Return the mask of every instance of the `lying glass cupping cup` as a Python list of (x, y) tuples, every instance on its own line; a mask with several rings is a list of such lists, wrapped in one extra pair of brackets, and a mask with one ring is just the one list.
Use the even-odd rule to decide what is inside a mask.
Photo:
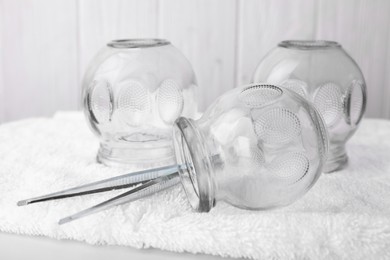
[(181, 182), (192, 207), (201, 212), (207, 212), (216, 205), (216, 201), (221, 200), (240, 208), (255, 210), (266, 209), (290, 204), (307, 192), (319, 177), (326, 158), (328, 144), (326, 129), (320, 115), (314, 107), (302, 97), (292, 91), (272, 85), (262, 84), (255, 84), (234, 89), (226, 93), (211, 105), (198, 121), (183, 117), (176, 120), (173, 131), (173, 144), (175, 151), (176, 165), (134, 172), (42, 196), (20, 201), (17, 205), (22, 206), (38, 202), (131, 187), (137, 184), (141, 185), (111, 199), (60, 220), (62, 224), (105, 210), (111, 207), (134, 201), (171, 187)]
[(196, 92), (197, 86), (195, 75), (189, 62), (177, 49), (166, 40), (158, 39), (129, 39), (127, 40), (116, 40), (109, 43), (95, 56), (86, 72), (83, 82), (83, 97), (84, 111), (91, 129), (100, 138), (100, 147), (97, 157), (98, 161), (110, 166), (118, 166), (137, 165), (145, 168), (160, 164), (163, 165), (170, 164), (174, 162), (171, 140), (172, 125), (179, 116), (194, 117), (197, 112)]
[(337, 42), (327, 41), (284, 41), (264, 57), (257, 67), (253, 77), (253, 82), (268, 82), (282, 86), (295, 92), (313, 102), (323, 117), (328, 130), (330, 143), (328, 159), (324, 168), (324, 172), (332, 172), (346, 167), (348, 160), (345, 147), (347, 141), (357, 129), (366, 107), (366, 84), (361, 71), (356, 63)]
[(222, 200), (237, 207), (247, 209), (266, 209), (290, 204), (308, 191), (319, 177), (326, 158), (328, 141), (326, 130), (321, 117), (315, 108), (300, 96), (293, 92), (273, 85), (261, 84), (256, 84), (238, 88), (228, 92), (215, 101), (206, 111), (200, 120), (196, 121), (182, 117), (176, 120), (173, 137), (177, 164), (186, 166), (179, 168), (182, 183), (192, 207), (200, 211), (209, 211), (215, 204), (216, 200)]

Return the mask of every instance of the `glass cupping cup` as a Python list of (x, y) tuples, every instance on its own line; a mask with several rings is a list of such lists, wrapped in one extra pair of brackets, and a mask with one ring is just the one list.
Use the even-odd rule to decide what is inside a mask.
[(287, 89), (267, 84), (254, 84), (234, 89), (226, 93), (213, 103), (199, 120), (194, 120), (183, 117), (177, 119), (174, 128), (174, 144), (177, 164), (179, 168), (181, 180), (191, 205), (199, 211), (208, 211), (215, 205), (216, 201), (221, 200), (240, 208), (258, 210), (271, 208), (290, 204), (308, 191), (319, 177), (326, 158), (328, 143), (326, 129), (322, 119), (316, 108), (299, 95)]
[(366, 84), (361, 71), (356, 63), (337, 42), (327, 41), (283, 41), (263, 58), (257, 67), (253, 77), (253, 82), (268, 82), (279, 85), (294, 91), (314, 104), (323, 117), (328, 130), (330, 143), (328, 160), (324, 168), (324, 172), (331, 172), (344, 168), (347, 164), (348, 159), (345, 147), (346, 143), (356, 130), (360, 122), (366, 107)]
[(175, 47), (166, 40), (158, 39), (129, 39), (127, 40), (115, 40), (109, 43), (95, 56), (85, 74), (83, 82), (83, 101), (85, 114), (90, 127), (100, 140), (100, 147), (97, 157), (98, 161), (111, 166), (121, 166), (136, 165), (146, 168), (173, 163), (174, 159), (171, 138), (172, 125), (178, 117), (183, 116), (191, 118), (196, 116), (197, 110), (196, 92), (197, 88), (196, 78), (189, 62)]

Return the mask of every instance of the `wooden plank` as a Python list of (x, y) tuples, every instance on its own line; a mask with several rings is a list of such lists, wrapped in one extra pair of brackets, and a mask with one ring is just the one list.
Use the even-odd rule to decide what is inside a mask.
[(110, 1), (102, 0), (79, 0), (79, 42), (80, 64), (80, 79), (81, 79), (89, 63), (96, 53), (110, 41), (114, 39), (134, 38), (157, 37), (157, 0), (114, 0)]
[(350, 55), (356, 60), (364, 74), (366, 80), (368, 91), (368, 103), (366, 113), (366, 117), (381, 117), (385, 116), (389, 117), (388, 95), (382, 95), (386, 93), (390, 94), (388, 91), (390, 81), (386, 80), (390, 66), (389, 62), (390, 57), (385, 54), (389, 52), (389, 43), (390, 5), (390, 1), (382, 0), (364, 1), (366, 0), (346, 0), (342, 1), (332, 0), (320, 0), (317, 28), (317, 38), (331, 39), (340, 42)]
[(5, 108), (5, 92), (4, 94), (5, 88), (4, 82), (3, 67), (3, 50), (4, 52), (3, 43), (3, 29), (4, 31), (3, 24), (3, 18), (2, 20), (4, 10), (2, 1), (0, 1), (0, 123), (4, 122), (5, 118), (4, 116)]
[(232, 0), (216, 0), (212, 1), (204, 0), (191, 1), (187, 0), (168, 0), (160, 2), (159, 11), (159, 36), (169, 40), (188, 58), (192, 65), (197, 76), (199, 87), (200, 109), (203, 110), (220, 95), (224, 92), (234, 87), (235, 76), (236, 52), (235, 48), (236, 42), (236, 1)]
[(248, 84), (252, 79), (253, 74), (260, 60), (282, 40), (293, 39), (313, 39), (315, 32), (315, 23), (317, 10), (316, 6), (317, 2), (301, 0), (295, 1), (273, 0), (239, 0), (239, 11), (238, 50), (237, 82), (237, 85)]
[(5, 98), (4, 103), (5, 109), (4, 114), (5, 120), (17, 119), (32, 116), (50, 115), (60, 109), (76, 109), (78, 102), (79, 88), (76, 77), (77, 68), (76, 49), (76, 6), (74, 1), (62, 0), (53, 1), (39, 0), (2, 0), (2, 50), (4, 94)]
[[(385, 75), (385, 79), (383, 85), (383, 93), (382, 97), (383, 102), (382, 117), (389, 119), (390, 119), (390, 28), (387, 33), (388, 33), (387, 41), (386, 56)], [(389, 15), (390, 14), (390, 10), (388, 10)]]

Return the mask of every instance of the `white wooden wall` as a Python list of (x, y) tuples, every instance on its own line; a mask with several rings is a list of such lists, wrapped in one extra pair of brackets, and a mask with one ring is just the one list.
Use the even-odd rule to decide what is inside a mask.
[(248, 83), (255, 68), (261, 57), (283, 39), (325, 39), (339, 41), (357, 61), (366, 77), (369, 98), (367, 116), (390, 118), (390, 0), (189, 0), (0, 0), (0, 122), (35, 116), (48, 116), (59, 110), (80, 109), (80, 82), (88, 63), (95, 53), (111, 39), (143, 37), (158, 37), (168, 39), (182, 51), (191, 62), (197, 75), (200, 86), (202, 108), (206, 107), (220, 94), (238, 85)]

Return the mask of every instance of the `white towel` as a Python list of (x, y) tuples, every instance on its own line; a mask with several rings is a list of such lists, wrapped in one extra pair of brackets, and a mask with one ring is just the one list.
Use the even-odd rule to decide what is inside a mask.
[(152, 247), (179, 252), (203, 253), (224, 256), (260, 259), (390, 259), (390, 122), (383, 120), (364, 120), (360, 128), (348, 145), (350, 164), (346, 170), (327, 175), (323, 174), (315, 186), (301, 199), (292, 205), (281, 209), (257, 212), (241, 210), (221, 202), (208, 213), (197, 213), (191, 210), (180, 185), (150, 197), (131, 203), (61, 226), (56, 224), (59, 219), (111, 197), (124, 191), (110, 192), (18, 207), (16, 201), (120, 174), (124, 172), (95, 163), (98, 141), (88, 129), (81, 114), (77, 113), (61, 113), (50, 119), (45, 118), (31, 119), (0, 125), (0, 231), (21, 234), (45, 236), (58, 239), (73, 239), (93, 244), (122, 245), (140, 248)]

